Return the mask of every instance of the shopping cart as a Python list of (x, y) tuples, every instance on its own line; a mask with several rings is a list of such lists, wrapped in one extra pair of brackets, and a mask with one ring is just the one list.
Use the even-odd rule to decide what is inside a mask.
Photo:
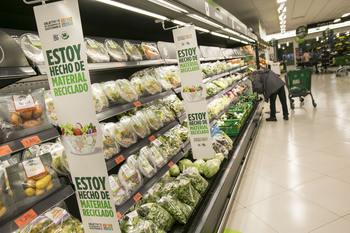
[(317, 105), (315, 101), (311, 92), (311, 70), (309, 69), (303, 69), (301, 70), (297, 70), (289, 71), (285, 77), (286, 84), (288, 89), (288, 95), (290, 102), (291, 109), (295, 108), (294, 100), (291, 98), (298, 97), (299, 97), (301, 103), (303, 103), (304, 99), (303, 97), (308, 96), (306, 95), (311, 95), (312, 101), (313, 106), (316, 107)]

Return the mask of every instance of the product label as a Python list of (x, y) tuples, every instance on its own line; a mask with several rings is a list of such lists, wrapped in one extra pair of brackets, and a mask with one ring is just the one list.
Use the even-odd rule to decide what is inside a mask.
[(41, 142), (40, 138), (37, 136), (33, 136), (31, 137), (26, 138), (22, 140), (21, 141), (21, 142), (24, 147), (28, 147), (32, 146)]
[(133, 168), (130, 167), (126, 164), (121, 167), (121, 168), (124, 174), (127, 178), (128, 179), (133, 176), (134, 172), (135, 172)]
[(120, 133), (121, 133), (125, 131), (125, 129), (121, 124), (117, 124), (115, 125), (117, 129)]
[(139, 121), (140, 120), (136, 118), (136, 117), (132, 118), (134, 119), (134, 123), (138, 126), (142, 125), (141, 124), (141, 122)]
[(18, 218), (14, 221), (19, 228), (23, 226), (28, 223), (36, 217), (37, 217), (37, 215), (33, 209), (31, 209), (25, 213)]
[(151, 119), (154, 119), (155, 117), (155, 115), (151, 112), (149, 112), (149, 115)]
[(159, 139), (155, 139), (153, 142), (156, 146), (160, 147), (162, 144), (162, 143)]
[(7, 160), (0, 162), (0, 168), (4, 169), (9, 166), (11, 165), (9, 161)]
[(120, 188), (118, 184), (114, 178), (115, 177), (110, 176), (109, 179), (110, 186), (113, 192), (115, 192)]
[(38, 158), (35, 158), (22, 162), (22, 165), (27, 179), (36, 178), (41, 176), (47, 173), (46, 169), (40, 157), (36, 157)]
[(160, 157), (160, 153), (155, 147), (151, 147), (151, 150), (155, 158), (156, 158)]
[(39, 37), (35, 35), (26, 35), (28, 39), (32, 45), (37, 47), (41, 47), (41, 42)]
[(133, 211), (125, 215), (130, 219), (133, 219), (139, 216), (138, 215), (138, 214), (136, 210)]
[(110, 48), (114, 49), (118, 48), (117, 47), (114, 41), (110, 40), (108, 40), (107, 43), (109, 44)]
[(35, 102), (33, 97), (30, 93), (29, 95), (14, 95), (12, 96), (13, 100), (14, 108), (15, 106), (15, 111), (18, 112), (34, 110), (36, 109), (35, 104)]
[(90, 47), (93, 48), (98, 48), (98, 46), (95, 41), (91, 40), (92, 39), (88, 39), (86, 40)]
[(63, 219), (69, 215), (67, 211), (61, 208), (57, 207), (56, 207), (51, 210), (45, 213), (44, 215), (50, 219), (51, 221), (55, 223), (55, 225), (58, 225)]

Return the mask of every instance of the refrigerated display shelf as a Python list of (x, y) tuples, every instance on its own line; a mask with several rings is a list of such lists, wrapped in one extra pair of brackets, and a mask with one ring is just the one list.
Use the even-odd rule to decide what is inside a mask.
[(52, 127), (50, 128), (46, 130), (40, 131), (36, 133), (22, 137), (16, 139), (2, 144), (0, 144), (0, 157), (7, 154), (14, 153), (36, 144), (54, 139), (60, 136), (56, 128)]
[(72, 187), (73, 186), (67, 185), (57, 191), (50, 196), (44, 199), (39, 203), (35, 205), (30, 209), (20, 215), (16, 216), (5, 224), (1, 226), (0, 227), (0, 232), (4, 233), (7, 232), (13, 232), (18, 229), (21, 225), (24, 225), (32, 220), (37, 216), (38, 216), (55, 205), (65, 200), (69, 197), (74, 194), (74, 191)]
[(183, 157), (184, 154), (181, 150), (179, 153), (174, 156), (162, 167), (161, 167), (153, 177), (144, 179), (144, 183), (141, 188), (133, 193), (132, 197), (127, 200), (123, 205), (116, 207), (116, 208), (118, 219), (120, 219), (122, 215), (124, 215), (136, 202), (140, 200), (140, 199), (157, 181), (175, 164)]
[(164, 134), (164, 133), (177, 125), (178, 125), (178, 121), (174, 121), (166, 125), (152, 134), (145, 138), (140, 140), (136, 143), (128, 148), (125, 149), (120, 152), (116, 155), (115, 155), (110, 159), (106, 161), (107, 169), (109, 171), (117, 166), (124, 161), (130, 156), (141, 149), (143, 147), (147, 145), (158, 137)]
[(36, 75), (36, 72), (31, 68), (33, 67), (0, 67), (0, 76), (1, 80), (3, 78), (24, 78)]
[(131, 103), (121, 104), (115, 104), (111, 105), (106, 109), (101, 112), (97, 113), (97, 119), (100, 121), (110, 118), (116, 115), (132, 109), (136, 107), (139, 107), (145, 104), (152, 102), (152, 101), (160, 99), (175, 93), (171, 90), (167, 90), (169, 91), (164, 92), (154, 95), (143, 97), (136, 101)]
[(185, 232), (190, 233), (213, 232), (217, 232), (219, 226), (223, 217), (222, 213), (224, 212), (227, 206), (228, 200), (233, 194), (232, 192), (235, 187), (237, 178), (241, 170), (241, 164), (244, 160), (247, 152), (252, 145), (252, 142), (258, 130), (262, 115), (262, 101), (259, 101), (254, 107), (245, 125), (237, 137), (232, 138), (234, 141), (234, 147), (229, 156), (229, 158), (224, 160), (218, 173), (210, 179), (208, 189), (200, 202), (197, 206), (186, 225), (177, 224), (171, 229), (171, 233), (181, 233)]

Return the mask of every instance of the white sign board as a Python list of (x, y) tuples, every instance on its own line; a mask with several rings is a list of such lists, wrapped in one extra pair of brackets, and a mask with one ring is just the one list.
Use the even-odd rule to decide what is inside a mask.
[(182, 87), (181, 93), (185, 103), (185, 107), (190, 133), (190, 139), (194, 159), (210, 158), (214, 157), (210, 130), (208, 110), (206, 99), (206, 89), (203, 83), (201, 68), (199, 60), (199, 51), (194, 25), (173, 30), (173, 34), (179, 67)]
[(62, 131), (61, 139), (64, 145), (72, 178), (76, 188), (76, 194), (85, 232), (120, 232), (113, 199), (109, 184), (108, 176), (102, 148), (102, 139), (103, 135), (96, 117), (91, 88), (90, 78), (87, 64), (87, 60), (78, 4), (78, 0), (70, 0), (52, 3), (34, 7), (35, 16), (45, 59), (45, 64), (58, 120)]

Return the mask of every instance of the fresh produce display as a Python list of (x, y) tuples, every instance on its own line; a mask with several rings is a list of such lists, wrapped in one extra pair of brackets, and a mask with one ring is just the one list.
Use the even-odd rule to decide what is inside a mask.
[(182, 202), (175, 196), (169, 194), (165, 196), (164, 196), (160, 199), (158, 203), (172, 215), (178, 222), (182, 224), (186, 224), (193, 210), (190, 206)]
[(149, 158), (144, 154), (140, 154), (137, 159), (137, 166), (140, 171), (144, 176), (148, 177), (152, 177), (157, 171), (156, 164), (153, 163), (151, 159), (147, 159)]
[(179, 165), (174, 164), (170, 169), (169, 171), (171, 175), (171, 176), (176, 177), (180, 174), (180, 170), (178, 166)]
[(148, 124), (153, 131), (157, 130), (164, 126), (162, 119), (157, 118), (155, 113), (154, 112), (151, 108), (148, 108), (143, 110), (143, 113)]
[(114, 155), (115, 155), (120, 152), (120, 148), (114, 136), (108, 131), (103, 127), (101, 127), (103, 131), (103, 150), (105, 159), (109, 159)]
[(92, 123), (84, 125), (84, 127), (82, 124), (78, 123), (74, 127), (72, 124), (68, 123), (65, 125), (61, 124), (61, 132), (63, 140), (69, 145), (72, 152), (72, 153), (79, 154), (88, 154), (92, 153), (95, 149), (97, 134), (96, 128)]
[(80, 221), (69, 214), (66, 210), (59, 207), (54, 207), (48, 210), (15, 232), (16, 233), (69, 233), (67, 232), (76, 233), (84, 233), (83, 225)]
[(119, 101), (120, 103), (131, 102), (136, 101), (138, 98), (137, 92), (135, 90), (133, 86), (128, 80), (124, 79), (120, 79), (116, 80), (116, 90), (120, 97)]
[(133, 44), (128, 41), (123, 41), (123, 45), (124, 51), (125, 51), (129, 58), (129, 60), (134, 61), (142, 60), (142, 56), (137, 46), (138, 45)]
[(128, 56), (127, 55), (121, 46), (114, 41), (110, 39), (106, 39), (104, 44), (107, 51), (111, 58), (111, 61), (126, 61), (128, 60)]
[(149, 146), (144, 146), (146, 147), (141, 148), (140, 152), (140, 156), (144, 156), (148, 159), (152, 161), (158, 168), (164, 165), (166, 161), (165, 160), (160, 151), (158, 147), (153, 146), (147, 147)]
[(136, 135), (135, 134), (132, 130), (131, 128), (125, 128), (123, 124), (120, 122), (116, 122), (118, 123), (106, 123), (108, 124), (104, 125), (104, 129), (109, 132), (112, 136), (114, 136), (119, 145), (125, 148), (126, 148), (136, 143), (137, 139)]
[(176, 95), (171, 95), (163, 99), (164, 103), (175, 113), (177, 117), (179, 117), (185, 113), (184, 104), (184, 102), (179, 99)]
[(181, 125), (178, 125), (173, 128), (172, 127), (172, 131), (173, 131), (175, 135), (179, 136), (181, 138), (182, 142), (187, 142), (185, 141), (189, 140), (189, 132), (190, 134), (188, 127), (185, 127)]
[(50, 151), (52, 158), (52, 168), (60, 175), (66, 175), (69, 173), (62, 163), (61, 160), (61, 158), (65, 152), (63, 145), (60, 143), (55, 143), (50, 147)]
[(39, 36), (35, 34), (29, 33), (25, 34), (23, 34), (20, 38), (20, 45), (25, 55), (28, 59), (34, 66), (36, 65), (40, 65), (44, 64), (44, 56), (42, 51), (41, 42)]
[(135, 115), (131, 117), (123, 116), (120, 121), (121, 121), (123, 125), (125, 124), (130, 126), (133, 130), (140, 138), (144, 138), (150, 134), (151, 133), (149, 128), (147, 124), (142, 124), (142, 123), (136, 115)]
[(190, 167), (193, 167), (194, 166), (192, 161), (188, 159), (183, 159), (179, 161), (178, 165), (180, 169), (181, 172), (185, 171), (183, 170)]
[(52, 124), (56, 126), (58, 125), (57, 116), (56, 117), (56, 112), (53, 101), (51, 93), (51, 91), (45, 91), (44, 94), (45, 101), (46, 113), (47, 117)]
[(114, 196), (112, 196), (114, 200), (116, 205), (120, 205), (124, 203), (129, 197), (130, 193), (128, 187), (123, 184), (120, 180), (117, 175), (113, 174), (109, 176), (109, 182), (113, 195)]
[(86, 51), (88, 63), (92, 63), (109, 62), (110, 60), (110, 58), (108, 53), (103, 44), (96, 41), (96, 40), (89, 38), (85, 38)]
[(149, 74), (150, 75), (157, 78), (158, 83), (161, 85), (164, 90), (169, 90), (174, 87), (173, 86), (172, 84), (166, 76), (163, 71), (162, 67), (157, 67), (159, 68), (152, 69), (148, 69), (147, 71)]
[(117, 85), (115, 81), (109, 81), (101, 84), (104, 91), (109, 101), (116, 101), (120, 99), (120, 96), (118, 92), (117, 91)]
[(194, 207), (197, 205), (201, 198), (201, 196), (197, 190), (192, 186), (190, 179), (184, 176), (179, 176), (177, 179), (177, 180), (179, 184), (177, 190), (177, 195), (180, 200), (186, 204), (192, 207)]
[(170, 149), (170, 145), (167, 140), (166, 140), (160, 136), (155, 140), (151, 142), (152, 147), (156, 148), (163, 156), (165, 158), (171, 157), (173, 154), (173, 152), (171, 148)]
[(204, 171), (204, 175), (206, 178), (210, 178), (216, 174), (219, 170), (220, 169), (221, 161), (218, 159), (209, 159), (211, 160), (207, 160), (206, 163)]
[(178, 87), (181, 86), (181, 82), (178, 68), (176, 67), (178, 66), (163, 66), (165, 67), (160, 67), (156, 69), (157, 77), (158, 75), (158, 80), (166, 80), (166, 82), (170, 84), (173, 89)]
[[(188, 167), (190, 168), (186, 168), (181, 175), (182, 176), (186, 177), (190, 180), (193, 187), (202, 195), (203, 195), (205, 191), (208, 186), (208, 182), (197, 172), (197, 170), (192, 167)], [(203, 167), (203, 172), (205, 168), (205, 163), (202, 159), (203, 162), (200, 162), (201, 167)], [(195, 160), (194, 165), (196, 165), (196, 162), (200, 160)]]
[(135, 190), (136, 189), (142, 185), (142, 177), (138, 169), (131, 166), (126, 163), (124, 163), (119, 170), (118, 174), (119, 178), (119, 179), (125, 186), (131, 190)]
[(155, 203), (147, 203), (137, 208), (137, 213), (143, 218), (151, 221), (155, 223), (159, 229), (166, 231), (170, 230), (172, 226), (175, 222), (175, 219), (164, 209), (159, 205)]
[(157, 225), (152, 221), (141, 218), (136, 211), (132, 211), (124, 216), (121, 220), (120, 227), (121, 225), (121, 231), (124, 233), (166, 233), (166, 232), (160, 229), (158, 229)]
[(141, 45), (141, 47), (146, 57), (150, 60), (159, 59), (161, 58), (159, 52), (155, 43), (150, 43), (142, 42)]
[(216, 94), (221, 90), (220, 87), (219, 87), (211, 82), (205, 84), (206, 86), (206, 96), (208, 97), (212, 96)]
[(96, 112), (101, 112), (104, 108), (108, 108), (109, 104), (107, 97), (100, 84), (96, 83), (91, 85), (93, 98), (94, 101), (94, 105)]

